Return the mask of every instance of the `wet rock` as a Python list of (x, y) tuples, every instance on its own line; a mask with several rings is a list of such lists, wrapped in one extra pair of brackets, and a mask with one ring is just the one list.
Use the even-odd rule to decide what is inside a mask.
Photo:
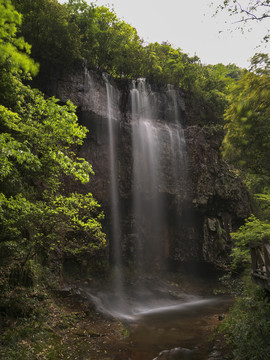
[(155, 358), (152, 360), (173, 360), (190, 359), (190, 358), (197, 350), (196, 348), (192, 350), (180, 347), (172, 349), (168, 350), (165, 350), (159, 353), (159, 355)]
[(211, 231), (215, 231), (217, 230), (216, 223), (216, 219), (214, 219), (208, 218), (207, 220), (208, 222), (208, 226)]
[[(172, 145), (175, 134), (183, 131), (181, 125), (175, 122), (173, 105), (168, 88), (153, 86), (149, 94), (149, 101), (153, 108), (153, 120), (155, 124), (155, 132), (158, 136), (160, 153), (160, 163), (158, 183), (156, 185), (158, 201), (162, 203), (167, 213), (163, 215), (164, 223), (160, 228), (160, 235), (165, 243), (161, 253), (172, 264), (193, 262), (220, 265), (227, 261), (232, 247), (230, 232), (237, 229), (251, 213), (248, 191), (240, 180), (223, 160), (220, 151), (223, 132), (196, 125), (193, 109), (189, 108), (188, 102), (180, 90), (175, 91), (175, 100), (178, 105), (178, 114), (184, 130), (185, 142), (185, 166), (179, 167), (178, 173), (172, 174)], [(79, 122), (90, 130), (88, 136), (80, 150), (80, 155), (92, 163), (95, 173), (90, 182), (79, 189), (85, 192), (92, 192), (95, 197), (100, 202), (105, 213), (105, 228), (109, 235), (112, 221), (110, 202), (110, 155), (108, 131), (106, 83), (102, 76), (82, 68), (76, 72), (68, 74), (60, 74), (55, 80), (55, 93), (63, 102), (70, 98), (78, 107)], [(123, 240), (121, 245), (125, 262), (129, 264), (136, 262), (136, 243), (138, 234), (134, 234), (134, 203), (133, 188), (134, 184), (132, 142), (132, 121), (129, 91), (131, 84), (119, 83), (113, 85), (116, 94), (113, 107), (115, 134), (115, 146), (117, 157), (117, 173), (121, 225)], [(158, 243), (153, 237), (153, 228), (145, 217), (141, 219), (140, 235), (147, 239), (153, 238), (153, 243)], [(146, 209), (154, 195), (149, 191), (143, 195)], [(75, 191), (77, 184), (72, 183), (68, 185)], [(101, 256), (110, 256), (108, 251)]]
[(208, 360), (225, 360), (225, 358), (223, 357), (221, 352), (217, 350), (213, 350), (208, 356)]

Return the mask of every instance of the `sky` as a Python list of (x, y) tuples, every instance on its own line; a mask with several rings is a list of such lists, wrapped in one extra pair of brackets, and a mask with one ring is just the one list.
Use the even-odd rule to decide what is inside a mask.
[[(222, 63), (226, 65), (230, 63), (234, 63), (240, 67), (248, 67), (248, 59), (258, 52), (269, 53), (270, 45), (257, 48), (262, 38), (266, 33), (266, 25), (263, 23), (254, 26), (252, 31), (247, 31), (243, 34), (239, 31), (228, 31), (236, 26), (231, 24), (233, 21), (226, 10), (214, 17), (212, 16), (215, 11), (215, 7), (220, 1), (215, 1), (215, 6), (210, 8), (211, 0), (97, 0), (93, 2), (99, 6), (104, 5), (114, 9), (117, 17), (136, 28), (139, 36), (146, 42), (160, 42), (167, 41), (175, 47), (180, 49), (191, 56), (196, 55), (200, 57), (202, 64), (211, 64)], [(61, 4), (66, 1), (60, 0)]]

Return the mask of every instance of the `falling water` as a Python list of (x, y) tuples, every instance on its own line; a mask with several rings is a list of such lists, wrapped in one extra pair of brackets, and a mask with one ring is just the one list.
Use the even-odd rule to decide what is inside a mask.
[(184, 183), (185, 177), (187, 164), (186, 153), (186, 146), (184, 132), (180, 122), (179, 103), (178, 95), (176, 91), (173, 86), (169, 84), (168, 87), (168, 94), (172, 104), (171, 109), (171, 117), (172, 123), (166, 125), (166, 126), (170, 140), (170, 148), (171, 170), (171, 180), (174, 187), (179, 188), (181, 180)]
[[(167, 124), (157, 119), (159, 99), (157, 94), (152, 92), (150, 87), (144, 79), (133, 81), (130, 91), (131, 115), (133, 185), (132, 192), (132, 226), (135, 251), (133, 255), (134, 267), (138, 276), (136, 284), (140, 283), (140, 279), (147, 280), (145, 274), (153, 274), (157, 271), (164, 271), (166, 259), (168, 255), (168, 239), (169, 227), (167, 215), (168, 211), (168, 201), (166, 193), (172, 194), (175, 198), (181, 191), (181, 182), (184, 165), (185, 146), (183, 132), (179, 119), (177, 94), (171, 87), (168, 91), (166, 101), (171, 105), (170, 120)], [(132, 290), (124, 286), (123, 264), (121, 243), (122, 239), (118, 175), (117, 149), (119, 121), (119, 97), (116, 90), (109, 81), (108, 77), (104, 76), (106, 90), (108, 129), (109, 139), (108, 143), (110, 174), (111, 234), (111, 257), (114, 268), (114, 274), (113, 289), (109, 292), (104, 292), (91, 297), (101, 311), (113, 314), (118, 317), (130, 317), (143, 311), (175, 304), (170, 302), (162, 296), (160, 300), (156, 298), (149, 286), (138, 286)]]
[(107, 107), (108, 126), (109, 140), (109, 152), (110, 174), (111, 213), (112, 223), (111, 250), (112, 260), (114, 267), (114, 287), (119, 299), (118, 304), (123, 301), (124, 294), (123, 289), (123, 272), (122, 265), (121, 242), (120, 210), (119, 202), (118, 179), (117, 164), (116, 141), (116, 137), (117, 117), (115, 111), (115, 107), (118, 106), (118, 100), (116, 92), (114, 88), (110, 83), (108, 78), (104, 73), (105, 85), (106, 83)]
[(160, 130), (153, 121), (153, 112), (151, 104), (152, 96), (150, 87), (146, 83), (144, 79), (138, 79), (137, 86), (134, 81), (131, 91), (132, 121), (133, 170), (133, 188), (134, 232), (136, 235), (136, 242), (137, 270), (145, 270), (145, 266), (149, 271), (149, 266), (160, 265), (160, 261), (162, 250), (162, 235), (162, 200), (159, 196), (158, 185), (159, 187), (160, 161), (159, 162), (161, 147), (160, 149), (159, 134)]
[(179, 118), (177, 95), (176, 91), (170, 86), (168, 89), (168, 97), (167, 101), (171, 104), (171, 113), (170, 117), (171, 123), (165, 124), (155, 118), (157, 113), (158, 101), (156, 96), (144, 79), (138, 79), (137, 82), (133, 81), (130, 93), (132, 113), (132, 135), (133, 157), (133, 177), (134, 229), (137, 239), (137, 264), (143, 271), (145, 263), (147, 268), (158, 269), (164, 267), (165, 257), (169, 254), (165, 254), (165, 235), (168, 231), (168, 225), (166, 222), (166, 215), (167, 211), (162, 186), (170, 186), (170, 192), (178, 195), (180, 191), (180, 187), (183, 183), (183, 175), (185, 172), (185, 143), (183, 130), (180, 123)]
[[(160, 100), (143, 78), (133, 82), (130, 91), (132, 144), (133, 188), (132, 224), (136, 250), (134, 256), (134, 262), (138, 278), (124, 286), (123, 263), (121, 249), (121, 223), (117, 160), (118, 156), (116, 148), (119, 123), (118, 113), (114, 110), (119, 106), (118, 94), (105, 75), (108, 128), (109, 139), (108, 144), (110, 171), (111, 217), (112, 221), (111, 238), (112, 260), (115, 269), (112, 289), (108, 289), (97, 292), (87, 291), (86, 295), (94, 302), (98, 310), (104, 313), (135, 324), (130, 329), (131, 339), (135, 339), (136, 354), (127, 356), (131, 359), (138, 359), (137, 352), (143, 356), (139, 358), (144, 360), (145, 347), (154, 354), (152, 358), (161, 359), (168, 355), (182, 359), (201, 359), (201, 353), (196, 347), (200, 340), (201, 332), (194, 336), (194, 329), (197, 325), (202, 313), (208, 314), (215, 310), (209, 309), (218, 305), (215, 299), (208, 299), (188, 294), (176, 292), (174, 285), (157, 278), (164, 268), (166, 255), (165, 238), (168, 234), (169, 222), (167, 217), (168, 211), (168, 198), (176, 200), (183, 190), (183, 183), (185, 179), (186, 157), (184, 133), (180, 121), (179, 100), (177, 92), (169, 86), (165, 95), (168, 108), (164, 117), (166, 122), (156, 115), (161, 112), (158, 106)], [(135, 286), (140, 280), (144, 281), (144, 286)], [(146, 353), (145, 359), (150, 359)], [(171, 347), (163, 352), (166, 347)]]
[(171, 111), (172, 113), (172, 121), (175, 123), (179, 123), (180, 118), (179, 114), (178, 105), (177, 97), (177, 93), (173, 86), (174, 85), (168, 84), (168, 93), (172, 103)]

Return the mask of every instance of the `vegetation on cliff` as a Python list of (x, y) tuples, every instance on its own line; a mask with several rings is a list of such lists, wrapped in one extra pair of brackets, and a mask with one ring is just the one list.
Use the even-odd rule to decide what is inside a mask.
[(247, 249), (247, 246), (250, 241), (263, 241), (269, 239), (270, 235), (270, 225), (269, 221), (270, 207), (270, 166), (269, 162), (270, 148), (270, 125), (269, 121), (270, 105), (269, 99), (270, 95), (270, 61), (268, 55), (264, 54), (256, 54), (251, 61), (251, 67), (252, 71), (245, 71), (237, 84), (233, 87), (230, 95), (229, 104), (225, 112), (226, 128), (227, 132), (223, 142), (223, 155), (227, 159), (234, 165), (245, 179), (245, 181), (254, 197), (255, 206), (254, 209), (255, 213), (233, 236), (236, 241), (237, 247), (234, 254), (239, 257), (243, 249), (243, 256), (242, 260), (246, 261), (249, 257)]
[(226, 66), (222, 64), (214, 65), (203, 65), (197, 56), (190, 57), (179, 48), (174, 48), (169, 42), (147, 44), (138, 35), (136, 29), (118, 18), (114, 11), (102, 6), (98, 6), (93, 3), (88, 4), (85, 0), (69, 0), (63, 6), (55, 0), (12, 0), (17, 10), (23, 14), (23, 21), (19, 28), (19, 32), (32, 47), (32, 57), (40, 63), (41, 71), (47, 72), (49, 67), (68, 68), (75, 67), (85, 61), (88, 68), (95, 71), (106, 72), (116, 78), (135, 78), (142, 77), (159, 84), (172, 84), (187, 92), (189, 101), (192, 101), (194, 106), (200, 107), (202, 122), (222, 123), (224, 109), (227, 102), (227, 96), (231, 85), (239, 78), (241, 71), (236, 65), (232, 64)]
[[(77, 148), (82, 145), (87, 130), (78, 124), (75, 107), (70, 102), (61, 106), (56, 98), (47, 98), (39, 91), (28, 85), (40, 69), (45, 72), (48, 67), (71, 68), (85, 62), (90, 69), (101, 72), (106, 71), (116, 78), (134, 78), (142, 76), (161, 85), (169, 83), (181, 88), (200, 108), (201, 124), (223, 124), (225, 106), (226, 135), (223, 145), (223, 154), (245, 178), (252, 192), (260, 194), (255, 196), (254, 214), (238, 232), (232, 234), (236, 244), (234, 255), (237, 263), (248, 262), (247, 242), (255, 238), (259, 241), (270, 236), (269, 213), (270, 198), (269, 185), (269, 153), (270, 135), (269, 116), (270, 76), (269, 59), (267, 55), (259, 54), (252, 59), (250, 71), (242, 70), (233, 65), (203, 65), (198, 57), (191, 57), (168, 43), (157, 43), (145, 44), (132, 26), (118, 19), (114, 11), (88, 3), (83, 0), (70, 0), (63, 6), (56, 0), (0, 0), (0, 148), (1, 152), (0, 177), (0, 315), (4, 320), (2, 343), (4, 349), (1, 355), (11, 358), (35, 358), (37, 352), (41, 359), (67, 358), (67, 353), (62, 349), (60, 320), (63, 315), (51, 300), (45, 289), (48, 283), (52, 284), (52, 271), (57, 281), (61, 270), (59, 266), (64, 255), (92, 254), (105, 245), (105, 237), (101, 225), (103, 215), (98, 204), (91, 194), (72, 193), (65, 179), (69, 178), (85, 184), (93, 171), (90, 164), (76, 155)], [(245, 291), (232, 314), (224, 324), (223, 328), (233, 346), (235, 359), (263, 359), (265, 355), (257, 346), (247, 347), (251, 337), (268, 351), (269, 343), (265, 344), (262, 334), (269, 334), (269, 298), (260, 292)], [(48, 340), (42, 348), (24, 341), (35, 333), (39, 342), (43, 335)], [(48, 326), (46, 319), (51, 309), (57, 316), (58, 325)], [(70, 318), (63, 324), (69, 329), (78, 321)], [(20, 346), (15, 346), (12, 337), (15, 333)], [(235, 2), (225, 1), (225, 7)], [(22, 348), (26, 351), (17, 356)]]
[[(230, 315), (223, 323), (222, 330), (227, 340), (232, 345), (233, 359), (252, 359), (257, 360), (266, 359), (269, 353), (270, 311), (270, 299), (269, 292), (250, 284), (250, 263), (249, 242), (256, 243), (270, 242), (270, 169), (269, 165), (270, 149), (270, 60), (268, 54), (256, 54), (251, 60), (250, 71), (244, 71), (238, 83), (233, 86), (230, 93), (228, 106), (225, 113), (226, 127), (226, 134), (223, 144), (223, 155), (235, 168), (248, 186), (253, 197), (253, 207), (254, 213), (238, 231), (231, 234), (235, 242), (235, 247), (232, 254), (234, 266), (246, 267), (248, 271), (248, 280)], [(226, 11), (236, 20), (234, 24), (243, 32), (246, 24), (256, 27), (258, 23), (268, 23), (270, 16), (270, 0), (258, 1), (252, 0), (248, 2), (232, 0), (224, 0), (217, 7), (217, 12)], [(269, 31), (266, 27), (266, 32), (263, 38), (265, 42), (269, 42)]]
[[(35, 293), (34, 287), (40, 282), (45, 284), (53, 270), (56, 276), (61, 271), (60, 264), (64, 254), (92, 253), (105, 245), (105, 236), (102, 231), (101, 222), (103, 216), (99, 205), (90, 193), (84, 195), (70, 191), (62, 179), (70, 177), (82, 183), (89, 181), (89, 174), (93, 173), (91, 165), (83, 159), (76, 157), (76, 148), (81, 145), (88, 131), (78, 123), (74, 105), (69, 102), (61, 107), (55, 98), (45, 99), (44, 95), (37, 90), (23, 84), (23, 80), (29, 80), (30, 76), (26, 71), (36, 74), (38, 66), (29, 56), (30, 45), (21, 38), (16, 39), (16, 30), (21, 21), (21, 16), (14, 8), (9, 0), (1, 0), (0, 46), (1, 50), (0, 65), (0, 182), (0, 302), (1, 316), (34, 316), (34, 307), (31, 303), (31, 293)], [(29, 295), (30, 299), (22, 301), (24, 297)], [(42, 296), (37, 294), (33, 298)]]
[(250, 259), (249, 242), (258, 243), (269, 242), (270, 236), (270, 169), (269, 165), (270, 147), (270, 124), (269, 120), (270, 108), (270, 63), (269, 56), (265, 54), (256, 54), (251, 61), (251, 71), (244, 71), (239, 81), (232, 89), (229, 99), (229, 104), (225, 112), (226, 128), (227, 132), (223, 142), (223, 154), (235, 167), (246, 183), (253, 195), (254, 213), (236, 232), (231, 234), (235, 244), (232, 255), (234, 266), (248, 269), (248, 277), (249, 281), (245, 281), (245, 286), (229, 316), (224, 322), (221, 328), (232, 348), (233, 358), (237, 360), (250, 359), (258, 360), (267, 358), (269, 353), (270, 313), (270, 301), (269, 292), (250, 284)]

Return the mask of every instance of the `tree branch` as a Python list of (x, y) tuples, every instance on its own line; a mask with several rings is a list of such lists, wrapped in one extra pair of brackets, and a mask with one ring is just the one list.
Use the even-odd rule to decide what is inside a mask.
[[(248, 10), (243, 8), (239, 2), (238, 1), (236, 2), (239, 8), (241, 13), (244, 13), (250, 17), (248, 17), (237, 21), (234, 23), (245, 22), (250, 20), (254, 20), (259, 21), (264, 19), (270, 17), (270, 15), (264, 14), (263, 15), (258, 17), (254, 14), (252, 13)], [(261, 6), (264, 6), (262, 2), (260, 0)], [(269, 6), (270, 8), (270, 5), (266, 5)], [(255, 11), (255, 8), (254, 9)]]

